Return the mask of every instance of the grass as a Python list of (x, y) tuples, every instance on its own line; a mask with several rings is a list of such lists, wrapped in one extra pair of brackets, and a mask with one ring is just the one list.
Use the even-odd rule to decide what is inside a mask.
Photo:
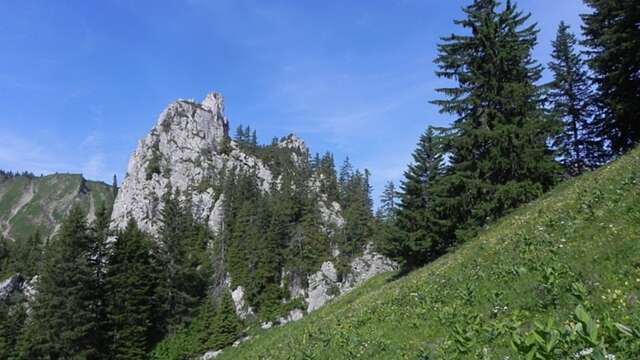
[(12, 210), (32, 184), (34, 188), (34, 194), (32, 199), (20, 209), (10, 221), (11, 228), (10, 236), (15, 239), (21, 239), (29, 236), (37, 230), (45, 237), (50, 236), (56, 226), (73, 205), (77, 204), (87, 211), (90, 207), (90, 202), (93, 198), (96, 211), (102, 203), (112, 204), (114, 200), (111, 186), (100, 182), (85, 181), (89, 191), (85, 194), (79, 191), (83, 180), (81, 175), (75, 174), (56, 174), (46, 176), (31, 178), (20, 176), (12, 178), (0, 184), (0, 220), (7, 220), (10, 216)]
[(601, 358), (607, 351), (622, 359), (640, 359), (640, 156), (639, 148), (619, 160), (597, 171), (563, 183), (542, 198), (517, 210), (484, 230), (478, 237), (423, 268), (396, 280), (393, 273), (378, 276), (354, 291), (297, 322), (267, 331), (256, 331), (251, 339), (237, 348), (226, 349), (218, 359), (485, 359), (526, 358), (569, 358), (581, 351), (594, 353), (583, 358)]

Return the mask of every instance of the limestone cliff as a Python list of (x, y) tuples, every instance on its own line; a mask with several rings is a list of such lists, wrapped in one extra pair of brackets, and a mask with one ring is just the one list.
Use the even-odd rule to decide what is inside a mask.
[[(135, 219), (141, 228), (153, 235), (158, 231), (163, 196), (169, 191), (179, 191), (183, 200), (190, 201), (193, 213), (197, 219), (207, 224), (215, 232), (219, 231), (223, 218), (224, 194), (218, 193), (215, 184), (231, 169), (255, 173), (262, 191), (268, 192), (273, 185), (279, 186), (280, 182), (274, 171), (260, 158), (245, 151), (229, 137), (229, 122), (224, 113), (224, 100), (219, 93), (211, 93), (200, 103), (184, 100), (179, 100), (168, 106), (160, 115), (155, 126), (145, 138), (141, 140), (129, 162), (127, 173), (114, 204), (112, 220), (114, 228), (123, 228), (130, 217)], [(331, 298), (347, 291), (375, 274), (393, 269), (394, 264), (368, 248), (364, 255), (352, 261), (353, 274), (340, 282), (332, 278), (329, 268), (333, 266), (329, 260), (319, 272), (300, 282), (309, 284), (309, 289), (299, 286), (290, 290), (291, 294), (305, 299), (308, 304), (307, 311), (313, 311)], [(328, 230), (344, 225), (339, 203), (328, 201), (326, 195), (318, 193), (318, 209)], [(294, 163), (302, 162), (309, 153), (307, 145), (295, 135), (289, 135), (276, 144), (279, 148), (292, 149), (291, 154)], [(252, 310), (246, 305), (242, 288), (237, 288), (232, 292), (238, 313), (244, 317), (252, 315)], [(313, 184), (318, 179), (311, 179), (311, 188), (318, 192), (319, 188)], [(297, 314), (291, 318), (300, 318)], [(226, 285), (231, 283), (227, 278)], [(338, 288), (337, 292), (331, 289)]]

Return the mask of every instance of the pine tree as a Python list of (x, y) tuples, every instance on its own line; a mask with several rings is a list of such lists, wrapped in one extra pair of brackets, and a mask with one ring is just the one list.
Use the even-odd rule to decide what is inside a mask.
[(146, 359), (153, 343), (154, 315), (160, 305), (156, 302), (155, 297), (159, 281), (157, 270), (152, 254), (152, 249), (149, 241), (132, 218), (128, 223), (124, 231), (120, 233), (113, 245), (113, 250), (106, 279), (106, 287), (108, 291), (108, 313), (110, 329), (110, 358), (117, 359)]
[(378, 219), (385, 221), (392, 221), (395, 219), (396, 213), (398, 206), (398, 196), (395, 185), (392, 181), (388, 181), (385, 185), (381, 196), (380, 203), (380, 208), (378, 212)]
[(549, 63), (549, 68), (552, 72), (554, 77), (549, 95), (554, 115), (563, 121), (565, 127), (556, 140), (559, 158), (569, 176), (579, 175), (602, 164), (602, 143), (596, 138), (591, 123), (592, 112), (590, 101), (592, 95), (587, 73), (582, 58), (575, 48), (577, 41), (576, 37), (570, 31), (569, 26), (562, 22), (559, 26), (556, 38), (553, 42), (553, 61)]
[(26, 306), (22, 304), (9, 305), (4, 303), (0, 303), (0, 358), (5, 359), (12, 360), (17, 358), (18, 346), (18, 342), (22, 332), (24, 325), (27, 320), (27, 315)]
[(32, 319), (28, 322), (25, 337), (21, 350), (20, 358), (25, 359), (95, 358), (98, 346), (95, 342), (95, 332), (100, 330), (93, 307), (96, 297), (95, 277), (91, 263), (91, 243), (84, 215), (80, 207), (74, 207), (63, 221), (59, 234), (48, 247), (45, 262), (37, 284), (38, 295), (33, 303), (32, 312)]
[(190, 319), (197, 303), (204, 295), (206, 287), (206, 271), (198, 266), (205, 263), (211, 264), (202, 257), (206, 252), (206, 245), (208, 241), (208, 233), (196, 230), (201, 228), (196, 225), (190, 210), (190, 200), (185, 201), (186, 205), (181, 204), (179, 192), (167, 191), (164, 196), (159, 233), (159, 240), (161, 252), (161, 259), (165, 273), (164, 294), (167, 325), (167, 330), (172, 332), (184, 322)]
[(349, 185), (354, 172), (353, 167), (350, 161), (349, 157), (346, 157), (340, 169), (339, 177), (338, 182), (339, 180), (339, 199), (343, 209), (347, 203), (348, 204), (350, 200), (348, 199)]
[(477, 0), (464, 9), (466, 19), (455, 22), (469, 31), (469, 35), (453, 35), (443, 38), (436, 61), (439, 67), (438, 76), (454, 80), (457, 87), (438, 89), (447, 99), (434, 101), (443, 113), (453, 114), (457, 117), (447, 135), (446, 143), (451, 165), (448, 176), (444, 179), (448, 200), (443, 206), (451, 212), (446, 216), (458, 224), (455, 234), (457, 239), (464, 240), (474, 235), (480, 226), (501, 216), (507, 211), (538, 196), (556, 181), (558, 167), (547, 144), (557, 127), (542, 111), (541, 90), (534, 84), (540, 79), (541, 67), (532, 59), (531, 52), (536, 43), (537, 31), (535, 25), (525, 25), (531, 15), (523, 15), (509, 0), (500, 11), (498, 0)]
[(221, 349), (230, 345), (241, 335), (241, 321), (236, 314), (234, 304), (230, 293), (227, 290), (223, 295), (217, 308), (213, 320), (211, 335), (207, 342), (207, 347), (211, 349)]
[(43, 242), (40, 234), (37, 229), (33, 234), (24, 239), (11, 242), (8, 250), (10, 254), (8, 269), (9, 270), (14, 273), (20, 273), (26, 278), (31, 278), (37, 274), (37, 271), (42, 261), (43, 251)]
[(96, 217), (90, 229), (91, 243), (89, 264), (92, 268), (94, 276), (94, 281), (95, 295), (92, 307), (97, 324), (96, 330), (93, 334), (93, 343), (97, 344), (96, 353), (98, 358), (108, 358), (104, 355), (108, 353), (108, 331), (107, 308), (106, 277), (107, 266), (109, 259), (109, 248), (108, 239), (111, 234), (110, 229), (110, 211), (103, 203), (96, 213)]
[(582, 15), (583, 23), (584, 43), (588, 48), (588, 63), (594, 75), (594, 82), (597, 88), (595, 103), (598, 109), (596, 116), (596, 125), (600, 136), (608, 139), (613, 155), (619, 155), (632, 148), (640, 139), (640, 122), (637, 117), (640, 112), (640, 62), (638, 57), (640, 53), (640, 4), (637, 0), (585, 0), (586, 4), (594, 11), (590, 14)]
[(441, 146), (438, 141), (434, 128), (430, 127), (421, 137), (413, 154), (413, 162), (405, 173), (401, 186), (400, 203), (395, 216), (396, 222), (395, 227), (387, 229), (389, 237), (387, 249), (388, 254), (402, 263), (405, 270), (410, 270), (425, 263), (441, 253), (446, 245), (446, 240), (441, 237), (441, 233), (437, 227), (437, 200), (436, 183), (443, 174), (443, 156)]
[(117, 198), (118, 190), (118, 186), (117, 177), (114, 173), (113, 178), (112, 187), (112, 191), (113, 199), (115, 199)]

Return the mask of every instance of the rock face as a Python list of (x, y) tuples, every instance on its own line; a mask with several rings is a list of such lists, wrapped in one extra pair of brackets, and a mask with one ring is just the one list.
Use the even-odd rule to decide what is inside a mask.
[(20, 274), (14, 274), (0, 283), (0, 303), (6, 303), (11, 300), (14, 295), (21, 295), (21, 297), (29, 303), (33, 300), (36, 294), (35, 285), (38, 279), (37, 275), (30, 280), (26, 279)]
[(112, 220), (115, 228), (124, 228), (129, 217), (134, 218), (142, 229), (152, 234), (157, 232), (161, 199), (166, 192), (178, 190), (183, 194), (190, 194), (194, 215), (201, 221), (207, 222), (214, 230), (218, 229), (222, 220), (222, 199), (216, 196), (212, 186), (216, 179), (223, 174), (224, 169), (235, 167), (248, 170), (254, 170), (262, 181), (263, 188), (267, 189), (272, 180), (271, 173), (259, 159), (247, 155), (240, 151), (237, 145), (229, 140), (228, 134), (229, 124), (224, 114), (224, 100), (219, 93), (211, 93), (200, 103), (178, 99), (160, 114), (157, 123), (148, 136), (140, 141), (128, 165), (127, 175), (121, 187), (114, 205)]
[(309, 276), (308, 280), (309, 286), (307, 290), (305, 299), (308, 305), (307, 312), (316, 310), (335, 297), (345, 294), (372, 277), (381, 273), (395, 270), (397, 266), (394, 262), (383, 256), (374, 252), (371, 247), (367, 247), (362, 255), (351, 260), (351, 272), (341, 281), (339, 281), (337, 272), (333, 262), (327, 261), (322, 264), (321, 270)]
[[(211, 93), (200, 103), (184, 100), (179, 100), (168, 106), (160, 115), (155, 126), (145, 138), (141, 140), (129, 162), (127, 175), (121, 186), (113, 208), (112, 223), (115, 228), (124, 228), (129, 218), (135, 219), (141, 229), (153, 235), (157, 234), (163, 197), (167, 192), (179, 190), (182, 200), (190, 199), (193, 213), (198, 220), (208, 224), (215, 233), (223, 225), (224, 195), (216, 193), (214, 186), (230, 169), (255, 172), (263, 192), (269, 191), (273, 183), (280, 183), (261, 159), (241, 151), (239, 145), (229, 139), (229, 122), (224, 113), (224, 100), (219, 93)], [(368, 278), (381, 272), (393, 269), (393, 263), (368, 249), (364, 255), (352, 261), (353, 272), (340, 283), (332, 262), (327, 261), (319, 272), (308, 277), (309, 289), (303, 288), (299, 285), (290, 291), (292, 295), (306, 299), (308, 303), (307, 311), (313, 311), (330, 299), (349, 290)], [(340, 205), (335, 202), (329, 202), (324, 194), (319, 194), (319, 210), (327, 231), (343, 226), (344, 222)], [(294, 163), (301, 163), (310, 153), (304, 141), (293, 134), (278, 142), (277, 147), (292, 149), (291, 154)], [(244, 318), (253, 316), (254, 312), (246, 303), (244, 289), (239, 287), (231, 291), (237, 314)], [(304, 315), (299, 309), (280, 319), (281, 323), (298, 320)], [(312, 179), (312, 187), (319, 193), (318, 179)], [(228, 278), (225, 283), (228, 288), (230, 283)]]
[(6, 302), (14, 293), (20, 291), (21, 293), (24, 283), (24, 278), (20, 274), (16, 274), (11, 276), (7, 279), (1, 282), (0, 283), (0, 303)]

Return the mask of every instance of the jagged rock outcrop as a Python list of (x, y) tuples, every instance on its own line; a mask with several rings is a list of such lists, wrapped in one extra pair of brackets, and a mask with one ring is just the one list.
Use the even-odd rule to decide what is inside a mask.
[[(217, 233), (223, 223), (225, 194), (216, 193), (215, 184), (221, 180), (230, 169), (255, 173), (263, 191), (269, 191), (274, 183), (279, 183), (269, 168), (260, 158), (244, 152), (239, 145), (229, 138), (229, 122), (224, 113), (224, 100), (219, 93), (211, 93), (200, 103), (188, 100), (179, 100), (168, 106), (160, 115), (155, 126), (145, 138), (141, 140), (129, 162), (127, 175), (122, 184), (113, 208), (112, 221), (114, 228), (124, 228), (129, 218), (134, 218), (142, 230), (157, 235), (163, 196), (169, 191), (179, 191), (183, 200), (190, 199), (193, 215)], [(309, 305), (307, 311), (315, 310), (328, 300), (348, 290), (377, 273), (393, 269), (393, 264), (368, 248), (365, 254), (352, 262), (354, 272), (339, 283), (332, 261), (326, 262), (321, 270), (307, 279), (310, 285), (308, 289), (301, 287), (301, 281), (296, 282), (298, 288), (291, 291), (292, 296), (306, 299)], [(320, 194), (319, 179), (311, 178), (311, 187), (318, 192), (320, 215), (327, 231), (339, 228), (344, 224), (341, 206), (336, 202), (329, 202), (325, 194)], [(309, 154), (308, 146), (296, 135), (289, 135), (277, 143), (277, 147), (291, 149), (293, 163), (301, 164)], [(253, 310), (247, 305), (243, 287), (231, 289), (237, 313), (244, 318), (254, 316)], [(297, 320), (303, 316), (303, 311), (297, 310), (280, 319), (282, 323)], [(228, 278), (224, 286), (231, 286)]]
[(338, 273), (333, 262), (327, 261), (323, 263), (320, 270), (314, 274), (310, 275), (308, 279), (308, 288), (306, 291), (307, 313), (316, 310), (335, 297), (345, 294), (372, 277), (381, 273), (395, 270), (397, 266), (393, 261), (377, 253), (370, 246), (367, 247), (362, 255), (355, 258), (351, 261), (351, 272), (346, 275), (343, 280), (339, 282)]
[(37, 282), (38, 276), (36, 276), (29, 280), (20, 274), (14, 274), (0, 283), (0, 303), (5, 303), (15, 296), (18, 295), (29, 303), (34, 299), (36, 293), (35, 284)]
[(15, 292), (22, 291), (23, 286), (24, 282), (24, 278), (19, 274), (15, 274), (0, 283), (0, 303), (7, 301), (9, 297), (15, 293)]
[(152, 234), (157, 232), (161, 200), (166, 192), (179, 190), (184, 197), (188, 194), (191, 198), (194, 215), (201, 221), (207, 222), (214, 230), (218, 229), (222, 221), (222, 198), (218, 197), (213, 188), (213, 183), (229, 169), (235, 168), (255, 171), (262, 184), (263, 189), (267, 190), (272, 180), (271, 173), (261, 160), (243, 153), (235, 143), (229, 140), (228, 130), (229, 124), (224, 112), (224, 100), (219, 93), (211, 93), (201, 103), (185, 100), (179, 100), (167, 107), (160, 115), (155, 126), (147, 137), (141, 140), (129, 162), (127, 173), (114, 205), (112, 217), (115, 228), (124, 228), (129, 217), (134, 218), (142, 229)]

